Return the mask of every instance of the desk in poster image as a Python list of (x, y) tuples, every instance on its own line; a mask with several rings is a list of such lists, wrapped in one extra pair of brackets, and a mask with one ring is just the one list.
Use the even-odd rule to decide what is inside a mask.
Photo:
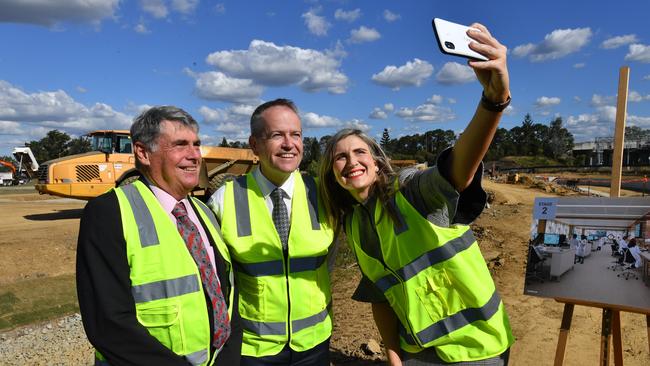
[(559, 279), (559, 277), (567, 271), (573, 268), (575, 256), (575, 249), (567, 249), (553, 248), (546, 251), (551, 254), (550, 267), (550, 276), (553, 280), (553, 278)]

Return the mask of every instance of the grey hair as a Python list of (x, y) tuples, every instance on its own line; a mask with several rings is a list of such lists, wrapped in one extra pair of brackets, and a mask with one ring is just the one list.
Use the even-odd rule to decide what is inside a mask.
[(166, 120), (180, 123), (190, 128), (198, 133), (199, 126), (195, 119), (188, 113), (182, 109), (174, 106), (155, 106), (145, 111), (135, 118), (130, 130), (131, 138), (133, 144), (139, 142), (145, 145), (150, 151), (155, 151), (157, 147), (157, 140), (161, 132), (160, 127), (161, 123)]
[(251, 136), (256, 137), (262, 137), (264, 130), (264, 124), (265, 120), (262, 116), (263, 112), (272, 107), (277, 106), (284, 106), (292, 110), (297, 116), (299, 113), (298, 109), (292, 100), (283, 98), (279, 98), (262, 104), (257, 107), (251, 116), (250, 123)]
[[(149, 151), (156, 151), (158, 147), (157, 142), (161, 132), (160, 127), (161, 123), (166, 120), (180, 123), (198, 133), (199, 126), (196, 120), (188, 113), (182, 109), (174, 106), (155, 106), (143, 112), (135, 118), (130, 130), (132, 144), (139, 142), (143, 144)], [(136, 154), (135, 164), (137, 169), (142, 170), (143, 168)]]

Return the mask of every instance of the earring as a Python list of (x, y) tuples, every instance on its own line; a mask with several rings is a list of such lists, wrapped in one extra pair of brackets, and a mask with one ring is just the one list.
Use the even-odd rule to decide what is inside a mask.
[(375, 166), (375, 171), (378, 172), (379, 172), (379, 167), (377, 166)]

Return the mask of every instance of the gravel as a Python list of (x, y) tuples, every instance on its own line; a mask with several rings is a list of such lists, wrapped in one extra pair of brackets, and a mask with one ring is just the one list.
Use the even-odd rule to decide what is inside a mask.
[(0, 365), (63, 365), (67, 366), (76, 365), (94, 365), (94, 350), (86, 338), (81, 321), (81, 317), (78, 313), (44, 323), (31, 325), (5, 332), (0, 333)]

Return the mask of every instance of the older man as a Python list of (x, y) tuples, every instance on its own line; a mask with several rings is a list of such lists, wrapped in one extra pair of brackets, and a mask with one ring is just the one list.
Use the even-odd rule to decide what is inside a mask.
[(260, 164), (258, 169), (225, 185), (214, 194), (209, 203), (221, 221), (223, 235), (233, 257), (236, 281), (240, 294), (240, 309), (243, 330), (242, 365), (250, 366), (269, 365), (329, 365), (329, 342), (332, 326), (330, 311), (331, 296), (327, 259), (333, 239), (333, 232), (324, 219), (322, 205), (318, 202), (316, 185), (313, 178), (302, 174), (297, 170), (303, 155), (301, 122), (295, 105), (288, 99), (278, 99), (259, 105), (251, 117), (249, 143), (259, 158)]
[(88, 203), (81, 219), (77, 257), (77, 289), (82, 318), (86, 334), (96, 350), (96, 365), (213, 365), (239, 365), (241, 345), (241, 330), (238, 319), (236, 290), (232, 287), (232, 268), (229, 253), (219, 233), (220, 229), (212, 212), (202, 203), (187, 194), (197, 185), (201, 160), (197, 122), (183, 110), (175, 107), (165, 106), (151, 108), (136, 118), (131, 128), (136, 165), (142, 176), (134, 183), (111, 190)]

